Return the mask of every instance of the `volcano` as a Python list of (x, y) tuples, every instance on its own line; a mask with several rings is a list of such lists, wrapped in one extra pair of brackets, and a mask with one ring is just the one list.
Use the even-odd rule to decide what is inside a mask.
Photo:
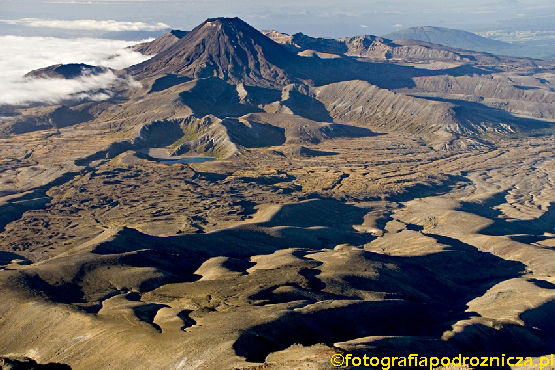
[(241, 83), (265, 87), (281, 87), (300, 80), (298, 71), (304, 63), (303, 58), (291, 53), (283, 46), (273, 41), (263, 34), (238, 18), (210, 18), (194, 29), (172, 45), (149, 60), (129, 68), (128, 72), (137, 79), (143, 79), (173, 74), (195, 78), (217, 77), (233, 83)]

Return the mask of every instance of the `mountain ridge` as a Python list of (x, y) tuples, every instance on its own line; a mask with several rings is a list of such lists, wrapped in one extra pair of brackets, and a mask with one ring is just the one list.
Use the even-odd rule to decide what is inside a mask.
[(187, 31), (176, 30), (172, 30), (167, 33), (151, 41), (145, 42), (131, 46), (130, 49), (134, 51), (138, 52), (144, 55), (155, 55), (169, 47), (182, 38), (189, 32)]

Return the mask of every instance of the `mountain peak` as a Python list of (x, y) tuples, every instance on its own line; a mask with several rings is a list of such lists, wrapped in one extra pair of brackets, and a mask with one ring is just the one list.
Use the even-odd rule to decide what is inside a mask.
[(242, 24), (249, 25), (238, 17), (216, 17), (214, 18), (209, 18), (204, 22), (201, 25), (210, 23), (215, 24)]
[(243, 32), (245, 36), (250, 37), (255, 37), (255, 34), (260, 33), (260, 32), (239, 18), (237, 17), (220, 17), (216, 18), (209, 18), (201, 24), (192, 30), (191, 32), (199, 31), (208, 32), (222, 32), (227, 34), (230, 36), (238, 32)]
[(209, 18), (172, 45), (147, 61), (129, 68), (129, 72), (138, 79), (148, 78), (172, 74), (194, 78), (217, 77), (233, 83), (242, 83), (270, 87), (284, 86), (292, 82), (292, 76), (285, 71), (298, 63), (299, 57), (290, 53), (281, 45), (273, 41), (239, 18)]

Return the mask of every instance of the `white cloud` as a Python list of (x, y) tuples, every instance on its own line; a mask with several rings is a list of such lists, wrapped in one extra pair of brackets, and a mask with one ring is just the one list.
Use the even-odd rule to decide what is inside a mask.
[(32, 27), (40, 27), (79, 30), (90, 30), (113, 31), (155, 31), (169, 29), (169, 25), (160, 22), (153, 24), (149, 24), (142, 22), (121, 22), (113, 20), (60, 20), (52, 19), (30, 18), (20, 18), (22, 19), (10, 20), (0, 20), (3, 23), (13, 25), (22, 25)]
[(92, 94), (87, 92), (110, 87), (115, 84), (130, 83), (131, 81), (121, 79), (111, 72), (93, 76), (84, 76), (75, 80), (55, 79), (37, 79), (23, 78), (23, 75), (32, 70), (56, 64), (79, 63), (102, 66), (119, 69), (141, 62), (149, 58), (125, 48), (135, 43), (126, 41), (84, 38), (80, 39), (63, 39), (48, 37), (34, 37), (0, 36), (0, 50), (4, 51), (0, 55), (0, 104), (24, 104), (35, 102), (56, 103), (72, 95), (82, 98), (90, 98), (100, 100), (108, 98), (107, 92)]
[(106, 92), (91, 92), (95, 90), (107, 88), (119, 82), (118, 77), (111, 72), (107, 72), (99, 75), (87, 76), (71, 80), (57, 79), (31, 79), (8, 82), (8, 86), (0, 91), (0, 103), (5, 104), (25, 104), (33, 102), (40, 102), (52, 104), (59, 102), (75, 94), (77, 99), (83, 99), (88, 98), (94, 100), (104, 100), (109, 98), (110, 94)]

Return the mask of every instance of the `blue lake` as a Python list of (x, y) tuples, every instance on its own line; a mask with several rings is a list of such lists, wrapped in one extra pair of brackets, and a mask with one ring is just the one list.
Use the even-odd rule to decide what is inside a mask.
[(152, 159), (164, 164), (168, 165), (172, 165), (178, 163), (182, 164), (197, 163), (201, 163), (215, 160), (215, 158), (209, 157), (192, 157), (188, 158), (178, 158), (174, 159), (160, 158), (152, 158)]

